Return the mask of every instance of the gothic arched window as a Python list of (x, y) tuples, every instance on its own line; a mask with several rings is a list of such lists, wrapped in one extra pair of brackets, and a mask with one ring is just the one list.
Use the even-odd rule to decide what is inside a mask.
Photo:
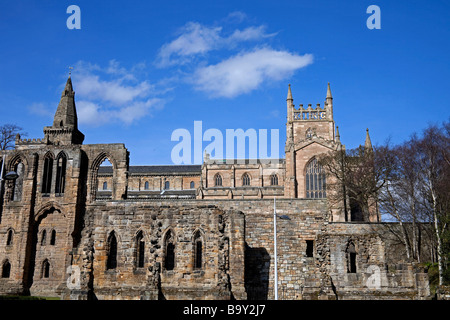
[(175, 240), (172, 232), (169, 230), (166, 234), (164, 243), (165, 245), (164, 266), (165, 270), (173, 270), (175, 266)]
[(195, 184), (194, 181), (191, 181), (190, 184), (190, 189), (194, 189), (195, 188)]
[(57, 231), (53, 230), (51, 231), (50, 244), (51, 245), (55, 245), (56, 241), (56, 232)]
[(46, 230), (44, 229), (41, 236), (41, 245), (44, 246), (46, 245), (46, 239), (47, 233), (46, 235)]
[(1, 277), (4, 278), (8, 278), (10, 277), (11, 265), (9, 261), (7, 260), (3, 263), (2, 268), (2, 273)]
[(11, 246), (13, 243), (13, 233), (12, 229), (9, 229), (7, 233), (7, 240), (6, 244), (7, 246)]
[(107, 269), (115, 269), (117, 266), (117, 240), (114, 231), (112, 231), (108, 239), (107, 258)]
[(217, 173), (214, 177), (214, 180), (215, 186), (222, 186), (222, 177), (221, 175)]
[(136, 255), (136, 267), (138, 268), (142, 268), (144, 267), (145, 251), (145, 242), (144, 238), (143, 233), (141, 230), (137, 235), (136, 238), (136, 250), (137, 248)]
[(57, 160), (56, 174), (56, 178), (55, 193), (60, 195), (65, 193), (64, 192), (65, 187), (66, 169), (67, 159), (63, 153), (61, 153)]
[(250, 176), (246, 173), (244, 173), (242, 177), (242, 185), (245, 186), (250, 186)]
[(164, 185), (164, 189), (166, 190), (170, 189), (170, 182), (169, 181), (165, 181)]
[(46, 155), (44, 162), (43, 174), (42, 183), (42, 193), (45, 194), (50, 194), (51, 190), (52, 175), (53, 165), (53, 159), (51, 155)]
[(144, 190), (149, 190), (149, 183), (147, 180), (144, 184)]
[(318, 162), (316, 158), (313, 158), (306, 167), (305, 179), (306, 193), (306, 198), (326, 198), (326, 178), (325, 173), (322, 167)]
[(278, 185), (278, 176), (276, 174), (272, 174), (270, 177), (270, 184), (273, 185)]
[(202, 262), (203, 248), (201, 235), (199, 231), (197, 231), (194, 236), (193, 245), (194, 253), (193, 251), (194, 265), (194, 269), (201, 269), (202, 267)]
[(47, 259), (45, 260), (44, 261), (42, 265), (42, 270), (41, 277), (44, 278), (49, 278), (50, 272), (50, 264), (48, 260)]
[(356, 255), (357, 255), (355, 246), (353, 242), (351, 241), (349, 241), (347, 245), (346, 251), (347, 265), (347, 273), (356, 273)]
[(13, 196), (12, 200), (15, 201), (21, 201), (22, 197), (23, 182), (25, 170), (24, 169), (24, 164), (23, 164), (20, 159), (19, 162), (14, 165), (14, 171), (17, 173), (18, 177), (13, 183), (13, 192), (12, 196)]

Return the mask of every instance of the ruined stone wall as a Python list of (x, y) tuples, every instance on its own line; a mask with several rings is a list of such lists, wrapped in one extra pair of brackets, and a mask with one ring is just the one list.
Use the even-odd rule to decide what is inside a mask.
[[(391, 256), (395, 253), (389, 248), (397, 242), (395, 235), (388, 230), (399, 225), (391, 225), (372, 223), (330, 223), (327, 228), (327, 232), (318, 234), (318, 239), (329, 252), (325, 260), (326, 268), (332, 282), (335, 295), (339, 299), (424, 299), (429, 297), (428, 275), (418, 265), (404, 260), (397, 250), (395, 251), (396, 257)], [(355, 256), (354, 265), (355, 270), (351, 271), (349, 247), (350, 242), (354, 245), (354, 252)]]
[[(232, 295), (239, 299), (245, 299), (243, 266), (244, 262), (244, 216), (237, 211), (223, 210), (213, 205), (166, 202), (133, 202), (121, 201), (92, 204), (87, 209), (88, 227), (85, 231), (84, 248), (89, 247), (89, 241), (93, 244), (91, 252), (85, 249), (74, 255), (74, 263), (88, 273), (87, 278), (93, 279), (91, 291), (99, 299), (230, 299)], [(117, 267), (107, 269), (108, 249), (108, 239), (113, 231), (117, 240)], [(175, 247), (175, 264), (173, 270), (166, 270), (165, 265), (166, 236), (170, 233)], [(194, 268), (194, 236), (198, 232), (202, 242), (202, 268)], [(137, 263), (137, 246), (136, 237), (141, 231), (145, 245), (145, 262), (141, 268)], [(89, 271), (83, 261), (92, 253), (92, 264)]]

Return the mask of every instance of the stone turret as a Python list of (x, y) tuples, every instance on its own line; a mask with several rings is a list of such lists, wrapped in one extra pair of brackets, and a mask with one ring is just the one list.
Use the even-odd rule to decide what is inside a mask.
[(54, 117), (53, 125), (50, 127), (45, 127), (44, 132), (45, 136), (44, 140), (49, 144), (61, 145), (74, 144), (82, 144), (85, 136), (78, 129), (77, 115), (74, 96), (75, 96), (72, 85), (71, 77), (69, 76), (64, 89), (62, 93), (61, 98)]
[(366, 131), (365, 148), (367, 150), (373, 150), (371, 140), (369, 134), (369, 130), (367, 127)]

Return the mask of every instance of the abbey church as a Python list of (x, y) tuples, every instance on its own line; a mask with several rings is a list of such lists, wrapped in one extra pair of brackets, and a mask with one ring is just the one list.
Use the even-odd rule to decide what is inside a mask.
[[(233, 159), (212, 159), (206, 154), (201, 165), (130, 166), (130, 154), (124, 144), (83, 144), (84, 134), (79, 130), (72, 80), (69, 76), (51, 126), (44, 127), (44, 138), (24, 140), (17, 134), (14, 150), (8, 150), (2, 164), (2, 181), (0, 197), (0, 295), (25, 295), (57, 297), (76, 300), (97, 299), (101, 300), (124, 299), (156, 300), (199, 299), (230, 300), (274, 299), (277, 290), (279, 299), (291, 300), (314, 299), (428, 299), (430, 294), (427, 274), (402, 256), (401, 242), (389, 231), (396, 226), (381, 221), (376, 209), (364, 219), (355, 215), (347, 222), (341, 209), (331, 207), (327, 200), (327, 174), (317, 158), (320, 154), (345, 149), (333, 118), (333, 99), (329, 83), (324, 104), (295, 106), (290, 85), (287, 96), (285, 158), (274, 161), (240, 161)], [(277, 255), (274, 255), (274, 222), (276, 222)], [(372, 148), (368, 130), (363, 148)], [(107, 159), (111, 166), (101, 165)], [(16, 177), (5, 177), (15, 171)], [(275, 284), (275, 270), (278, 280)]]

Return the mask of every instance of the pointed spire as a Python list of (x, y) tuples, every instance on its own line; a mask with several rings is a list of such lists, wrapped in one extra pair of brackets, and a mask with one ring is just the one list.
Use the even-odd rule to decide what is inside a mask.
[(287, 100), (289, 100), (293, 101), (293, 99), (291, 90), (291, 86), (289, 83), (288, 91)]
[(72, 85), (71, 76), (69, 75), (64, 89), (62, 92), (61, 99), (54, 117), (53, 127), (70, 127), (77, 130), (77, 115), (75, 105), (75, 99), (74, 97), (75, 93)]
[(294, 107), (292, 94), (291, 89), (291, 85), (289, 84), (287, 97), (286, 102), (287, 100), (287, 121), (289, 122), (293, 120), (293, 111)]
[(366, 132), (365, 148), (365, 149), (372, 150), (372, 145), (371, 140), (369, 134), (369, 130), (367, 127)]
[(66, 82), (65, 88), (64, 89), (62, 93), (62, 96), (69, 95), (67, 94), (72, 93), (74, 94), (73, 89), (70, 73), (69, 76)]
[(60, 101), (55, 114), (53, 124), (51, 127), (45, 127), (44, 132), (49, 143), (55, 143), (64, 144), (68, 143), (81, 144), (84, 139), (84, 135), (78, 130), (76, 106), (75, 105), (75, 93), (73, 90), (71, 76), (69, 75), (64, 88), (62, 92)]
[(340, 136), (338, 126), (336, 126), (336, 142), (339, 142), (340, 144)]
[(330, 86), (330, 82), (328, 82), (327, 91), (327, 93), (326, 98), (328, 99), (332, 99), (332, 96)]

